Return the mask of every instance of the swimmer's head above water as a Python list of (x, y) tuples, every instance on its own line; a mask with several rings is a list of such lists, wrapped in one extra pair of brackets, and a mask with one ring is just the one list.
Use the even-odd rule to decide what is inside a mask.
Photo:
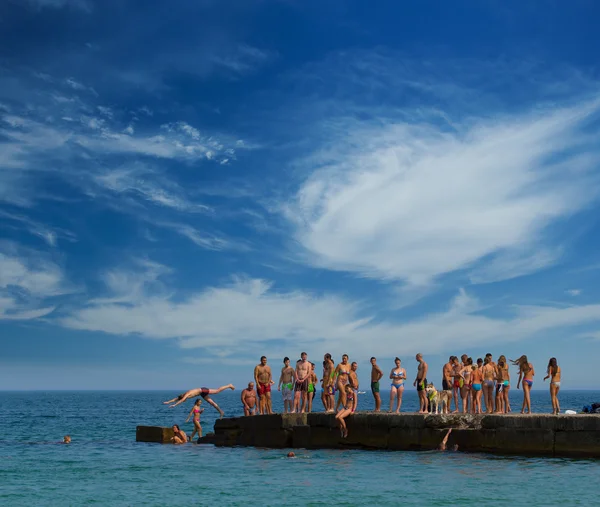
[(65, 435), (67, 436), (64, 436), (63, 441), (64, 444), (69, 444), (71, 441), (71, 437), (69, 435)]

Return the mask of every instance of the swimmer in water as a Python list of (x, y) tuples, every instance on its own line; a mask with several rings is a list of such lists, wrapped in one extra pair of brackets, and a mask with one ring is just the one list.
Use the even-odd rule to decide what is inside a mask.
[[(438, 448), (439, 451), (447, 451), (447, 443), (450, 435), (452, 431), (452, 428), (450, 428), (443, 439)], [(458, 445), (453, 445), (452, 448), (453, 452), (458, 450)]]
[(209, 395), (217, 394), (227, 389), (235, 390), (235, 387), (231, 384), (219, 387), (218, 389), (212, 389), (204, 387), (189, 390), (170, 400), (163, 402), (163, 404), (169, 404), (175, 402), (174, 404), (170, 405), (170, 409), (182, 403), (191, 398), (201, 396), (205, 401), (211, 405), (220, 413), (220, 417), (223, 417), (224, 413), (216, 403), (211, 399)]
[(199, 438), (203, 437), (202, 436), (202, 428), (200, 422), (200, 414), (203, 413), (204, 409), (200, 409), (200, 407), (202, 400), (198, 398), (195, 403), (190, 412), (185, 422), (187, 423), (193, 414), (193, 421), (194, 429), (190, 437), (190, 440), (193, 440), (195, 434), (197, 433)]
[(65, 435), (67, 436), (64, 436), (63, 441), (64, 444), (68, 444), (71, 443), (71, 437), (69, 435)]

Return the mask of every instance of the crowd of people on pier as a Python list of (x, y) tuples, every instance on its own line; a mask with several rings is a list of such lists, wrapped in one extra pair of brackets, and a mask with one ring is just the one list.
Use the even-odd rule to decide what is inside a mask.
[[(475, 361), (465, 353), (459, 358), (451, 355), (441, 371), (441, 384), (438, 389), (433, 382), (428, 381), (429, 367), (422, 354), (416, 354), (417, 370), (412, 386), (416, 389), (419, 399), (419, 413), (491, 413), (506, 414), (511, 412), (509, 393), (511, 386), (510, 364), (514, 365), (518, 371), (517, 389), (523, 388), (522, 414), (531, 413), (531, 401), (530, 392), (534, 381), (535, 369), (525, 354), (515, 360), (509, 360), (502, 354), (494, 362), (492, 354), (488, 353)], [(274, 380), (272, 371), (265, 356), (261, 356), (260, 363), (254, 368), (254, 379), (240, 394), (245, 417), (258, 414), (272, 414), (272, 386), (277, 385), (277, 391), (281, 393), (285, 413), (304, 413), (313, 411), (313, 403), (321, 386), (320, 400), (326, 413), (334, 413), (342, 436), (347, 436), (346, 418), (357, 410), (359, 395), (366, 393), (359, 391), (358, 362), (350, 362), (348, 354), (343, 354), (340, 361), (336, 366), (330, 353), (324, 354), (321, 379), (315, 371), (316, 365), (308, 360), (307, 353), (303, 351), (293, 367), (288, 357), (284, 358), (278, 382)], [(197, 397), (186, 422), (193, 417), (194, 433), (202, 436), (200, 421), (200, 397), (217, 409), (222, 417), (223, 412), (210, 396), (235, 387), (230, 384), (216, 389), (202, 388), (192, 389), (164, 403), (174, 407), (191, 398)], [(388, 378), (390, 383), (389, 412), (401, 413), (403, 394), (410, 381), (400, 359), (396, 357)], [(550, 379), (550, 391), (553, 415), (561, 412), (558, 396), (562, 372), (555, 358), (550, 358), (543, 381)], [(374, 400), (376, 413), (381, 411), (382, 401), (380, 394), (381, 384), (386, 376), (378, 364), (376, 358), (372, 356), (370, 389)], [(184, 440), (185, 434), (177, 427), (175, 439)]]

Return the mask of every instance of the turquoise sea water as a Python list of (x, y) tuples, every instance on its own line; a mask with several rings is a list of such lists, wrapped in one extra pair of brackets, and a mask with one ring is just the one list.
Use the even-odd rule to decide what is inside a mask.
[[(216, 448), (204, 445), (175, 446), (135, 442), (135, 427), (140, 424), (163, 425), (182, 424), (191, 408), (191, 402), (171, 410), (160, 403), (179, 393), (169, 392), (0, 392), (0, 505), (247, 505), (359, 505), (393, 503), (407, 505), (584, 505), (597, 504), (596, 480), (600, 471), (600, 461), (590, 460), (514, 457), (459, 453), (297, 450), (297, 459), (285, 459), (286, 451), (248, 448)], [(579, 410), (583, 405), (600, 399), (599, 391), (562, 391), (561, 408)], [(223, 393), (214, 397), (228, 415), (240, 415), (239, 391)], [(551, 412), (548, 392), (532, 391), (534, 412)], [(205, 409), (202, 420), (204, 432), (211, 431), (217, 412), (204, 403)], [(413, 412), (417, 406), (415, 392), (406, 392), (404, 408)], [(520, 410), (521, 391), (513, 391), (510, 396), (513, 410)], [(361, 397), (359, 409), (372, 409), (372, 397), (368, 394)], [(74, 439), (70, 445), (59, 444), (66, 433)], [(280, 396), (274, 392), (274, 409), (281, 409)], [(189, 422), (183, 429), (192, 431)]]

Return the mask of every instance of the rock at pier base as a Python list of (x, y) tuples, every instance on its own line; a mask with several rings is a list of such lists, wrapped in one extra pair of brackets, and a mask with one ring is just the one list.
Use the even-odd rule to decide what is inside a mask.
[(136, 441), (139, 442), (164, 443), (170, 443), (174, 435), (173, 429), (169, 427), (143, 426), (136, 426)]
[(209, 432), (211, 433), (208, 433), (202, 437), (198, 438), (196, 443), (199, 444), (214, 444), (215, 442), (215, 435), (213, 432)]

